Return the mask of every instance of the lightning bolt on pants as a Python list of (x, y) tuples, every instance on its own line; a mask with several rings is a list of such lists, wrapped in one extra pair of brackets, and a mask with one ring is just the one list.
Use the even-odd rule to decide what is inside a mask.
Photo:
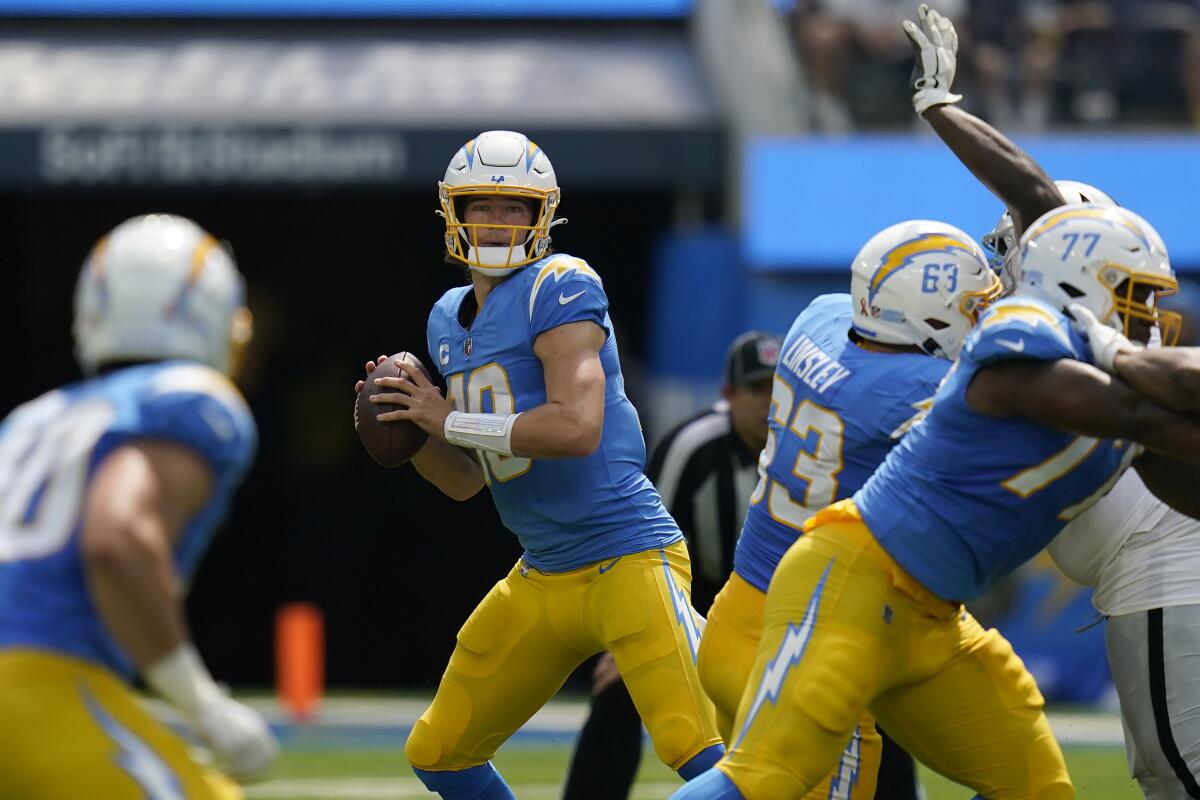
[(241, 789), (230, 779), (194, 761), (184, 740), (150, 716), (131, 689), (119, 677), (99, 665), (40, 650), (8, 649), (0, 653), (0, 800), (60, 800), (64, 798), (101, 798), (111, 800), (242, 800)]
[(699, 629), (690, 605), (690, 567), (685, 543), (680, 542), (658, 550), (635, 553), (570, 572), (548, 574), (518, 565), (489, 592), (458, 633), (456, 646), (433, 701), (412, 730), (405, 749), (412, 766), (431, 772), (465, 769), (489, 762), (498, 747), (556, 693), (571, 672), (588, 656), (603, 650), (611, 650), (661, 761), (676, 770), (709, 747), (720, 743), (711, 705), (701, 689), (694, 661)]
[[(766, 594), (734, 573), (717, 596), (709, 612), (699, 651), (698, 666), (702, 685), (716, 708), (718, 729), (728, 746), (732, 740), (732, 730), (744, 689), (752, 674), (762, 633)], [(847, 742), (834, 770), (805, 796), (807, 800), (870, 800), (874, 795), (878, 777), (882, 750), (882, 741), (869, 714), (863, 714), (857, 727), (857, 736)]]
[(908, 575), (877, 543), (850, 503), (840, 503), (817, 514), (816, 526), (787, 552), (768, 587), (762, 641), (733, 726), (734, 745), (718, 766), (749, 800), (781, 800), (803, 797), (833, 770), (861, 714), (868, 710), (905, 750), (938, 772), (992, 800), (1068, 800), (1075, 796), (1062, 755), (1043, 713), (1043, 699), (1030, 673), (997, 631), (986, 631), (959, 605), (940, 600)]

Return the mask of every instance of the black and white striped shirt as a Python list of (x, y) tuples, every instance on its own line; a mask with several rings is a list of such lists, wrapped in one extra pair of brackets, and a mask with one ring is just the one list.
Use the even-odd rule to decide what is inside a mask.
[(658, 490), (666, 507), (676, 520), (688, 542), (693, 573), (692, 604), (704, 615), (732, 571), (734, 551), (745, 517), (749, 498), (758, 480), (756, 465), (758, 453), (745, 448), (733, 429), (728, 405), (723, 399), (707, 411), (679, 425), (657, 444), (646, 473)]

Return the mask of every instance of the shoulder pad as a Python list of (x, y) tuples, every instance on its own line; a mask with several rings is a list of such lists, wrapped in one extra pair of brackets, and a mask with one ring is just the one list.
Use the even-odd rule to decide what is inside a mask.
[(252, 415), (241, 393), (227, 377), (213, 369), (197, 364), (181, 364), (169, 366), (155, 373), (150, 379), (141, 404), (141, 434), (176, 441), (197, 451), (218, 470), (246, 465), (252, 457), (258, 439)]
[(977, 363), (1014, 358), (1049, 360), (1064, 358), (1083, 359), (1072, 338), (1068, 322), (1062, 314), (1040, 303), (1013, 299), (1001, 303), (988, 310), (964, 344), (964, 354)]
[(564, 254), (555, 254), (539, 265), (535, 265), (537, 272), (530, 289), (528, 309), (530, 318), (532, 321), (536, 301), (540, 293), (547, 285), (556, 286), (567, 280), (580, 279), (589, 280), (602, 287), (602, 278), (582, 259)]

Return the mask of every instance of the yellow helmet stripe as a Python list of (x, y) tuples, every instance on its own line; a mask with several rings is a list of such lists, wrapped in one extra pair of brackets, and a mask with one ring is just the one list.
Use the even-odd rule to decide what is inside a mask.
[(109, 234), (105, 234), (97, 243), (94, 247), (88, 259), (90, 272), (95, 280), (100, 280), (104, 275), (106, 261), (105, 257), (110, 238)]
[(209, 253), (220, 244), (213, 236), (206, 234), (197, 245), (193, 252), (188, 275), (183, 286), (173, 302), (166, 311), (168, 317), (174, 316), (180, 312), (192, 288), (196, 285), (204, 271)]
[(218, 241), (211, 235), (205, 235), (193, 252), (191, 264), (188, 277), (186, 282), (189, 287), (195, 284), (199, 279), (204, 270), (209, 252), (218, 245)]
[(888, 277), (920, 255), (932, 252), (949, 252), (953, 249), (963, 250), (969, 253), (975, 252), (973, 245), (948, 235), (937, 233), (921, 234), (915, 239), (904, 242), (886, 253), (871, 279), (869, 286), (869, 295), (873, 298)]
[(1133, 233), (1149, 248), (1149, 244), (1144, 233), (1141, 228), (1122, 216), (1109, 213), (1111, 208), (1068, 207), (1046, 219), (1030, 236), (1031, 240), (1060, 225), (1073, 219), (1092, 219), (1109, 224), (1118, 223)]
[(982, 321), (981, 328), (985, 328), (1005, 321), (1014, 319), (1026, 322), (1034, 326), (1044, 322), (1052, 326), (1057, 326), (1060, 321), (1048, 312), (1036, 306), (1010, 304), (997, 307), (987, 313)]

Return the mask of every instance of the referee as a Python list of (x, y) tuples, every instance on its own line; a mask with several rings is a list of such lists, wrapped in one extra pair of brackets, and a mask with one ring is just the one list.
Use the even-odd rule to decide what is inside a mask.
[[(746, 514), (748, 500), (757, 481), (757, 459), (766, 442), (773, 376), (781, 343), (779, 336), (753, 330), (738, 337), (730, 346), (725, 357), (723, 397), (708, 410), (674, 428), (655, 448), (646, 471), (688, 542), (693, 577), (692, 604), (703, 616), (732, 571), (734, 549)], [(603, 653), (593, 676), (592, 710), (578, 740), (563, 800), (616, 800), (627, 797), (639, 766), (643, 746), (641, 721), (610, 654)]]

